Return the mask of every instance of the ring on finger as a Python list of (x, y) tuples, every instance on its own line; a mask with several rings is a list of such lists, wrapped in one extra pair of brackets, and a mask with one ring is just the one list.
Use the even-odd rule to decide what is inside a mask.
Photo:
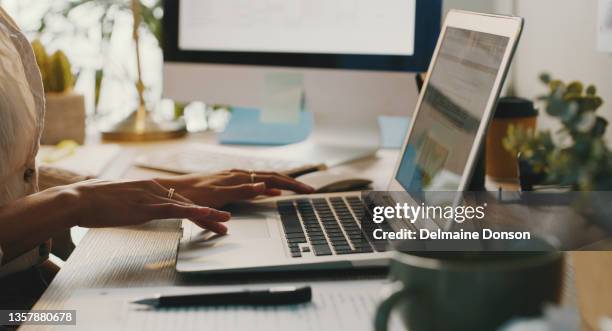
[(250, 176), (250, 181), (253, 185), (255, 182), (255, 177), (256, 175), (254, 171), (253, 170), (249, 170)]
[(167, 197), (168, 199), (172, 199), (175, 192), (175, 189), (174, 188), (170, 188), (168, 192), (168, 196)]

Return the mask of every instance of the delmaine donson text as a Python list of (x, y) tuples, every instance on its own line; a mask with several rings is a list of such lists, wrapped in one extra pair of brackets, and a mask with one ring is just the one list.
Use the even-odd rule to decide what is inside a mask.
[[(424, 204), (416, 205), (406, 203), (402, 204), (398, 203), (394, 206), (377, 206), (372, 209), (372, 222), (379, 224), (389, 219), (400, 220), (404, 220), (414, 224), (418, 221), (444, 220), (460, 224), (469, 221), (485, 221), (487, 204), (485, 203), (479, 206), (429, 206)], [(408, 229), (404, 228), (397, 231), (388, 231), (378, 228), (373, 231), (374, 239), (393, 240), (483, 240), (531, 240), (531, 232), (496, 231), (484, 228), (480, 231), (466, 231), (462, 229), (454, 231), (431, 230), (424, 228), (418, 229)]]

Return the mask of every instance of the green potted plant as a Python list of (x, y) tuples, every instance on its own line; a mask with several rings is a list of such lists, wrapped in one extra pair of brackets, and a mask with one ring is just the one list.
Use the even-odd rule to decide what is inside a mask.
[(64, 53), (59, 50), (52, 54), (48, 54), (41, 42), (35, 39), (32, 44), (41, 75), (44, 87), (46, 104), (44, 127), (41, 139), (41, 144), (53, 145), (58, 143), (63, 140), (73, 140), (80, 144), (84, 143), (85, 137), (85, 122), (86, 116), (84, 96), (74, 92), (73, 89), (75, 80), (70, 63)]
[(597, 113), (604, 101), (598, 96), (596, 87), (591, 85), (585, 88), (581, 82), (576, 81), (568, 84), (544, 74), (540, 80), (549, 87), (549, 93), (539, 99), (545, 103), (546, 113), (560, 121), (561, 129), (554, 133), (550, 131), (539, 131), (511, 126), (503, 143), (507, 150), (519, 156), (519, 174), (523, 187), (531, 188), (534, 184), (551, 185), (565, 187), (571, 190), (590, 191), (603, 191), (612, 190), (612, 153), (607, 146), (604, 139), (608, 121)]
[[(548, 75), (541, 75), (541, 81), (549, 86), (549, 93), (541, 98), (545, 105), (546, 112), (561, 122), (561, 129), (554, 134), (549, 131), (538, 132), (514, 127), (509, 129), (508, 135), (504, 140), (504, 145), (509, 151), (519, 154), (520, 172), (521, 181), (536, 184), (563, 186), (568, 190), (583, 191), (583, 197), (590, 201), (593, 208), (581, 208), (580, 203), (575, 206), (590, 224), (596, 224), (609, 231), (612, 231), (612, 223), (607, 215), (600, 211), (608, 209), (598, 203), (609, 204), (601, 199), (589, 199), (589, 191), (612, 191), (612, 153), (605, 143), (604, 136), (609, 121), (597, 114), (604, 103), (594, 86), (585, 87), (581, 82), (566, 83), (553, 79)], [(596, 329), (601, 318), (612, 314), (612, 299), (609, 294), (612, 286), (608, 276), (612, 271), (612, 254), (603, 247), (610, 247), (610, 240), (600, 242), (602, 251), (578, 251), (571, 254), (577, 298), (586, 329)]]

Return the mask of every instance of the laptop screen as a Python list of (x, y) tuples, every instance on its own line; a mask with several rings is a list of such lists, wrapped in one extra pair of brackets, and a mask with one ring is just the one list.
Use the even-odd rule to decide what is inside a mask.
[(416, 113), (416, 117), (395, 179), (409, 192), (434, 191), (455, 191), (459, 189), (462, 177), (466, 169), (469, 155), (474, 145), (479, 126), (494, 88), (509, 41), (507, 37), (458, 28), (448, 27), (443, 40), (419, 109)]

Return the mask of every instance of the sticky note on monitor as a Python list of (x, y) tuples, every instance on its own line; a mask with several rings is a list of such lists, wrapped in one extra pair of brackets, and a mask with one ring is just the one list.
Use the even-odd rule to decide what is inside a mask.
[(300, 117), (297, 123), (262, 123), (260, 120), (260, 110), (256, 109), (238, 108), (232, 108), (232, 115), (224, 131), (218, 135), (219, 143), (224, 144), (255, 145), (285, 145), (299, 142), (305, 140), (309, 135), (313, 126), (313, 114), (309, 112), (298, 112)]
[(304, 80), (303, 75), (299, 73), (279, 72), (271, 72), (266, 74), (264, 87), (262, 93), (262, 104), (260, 116), (261, 123), (290, 123), (297, 124), (300, 120), (300, 113), (303, 109), (304, 91)]

